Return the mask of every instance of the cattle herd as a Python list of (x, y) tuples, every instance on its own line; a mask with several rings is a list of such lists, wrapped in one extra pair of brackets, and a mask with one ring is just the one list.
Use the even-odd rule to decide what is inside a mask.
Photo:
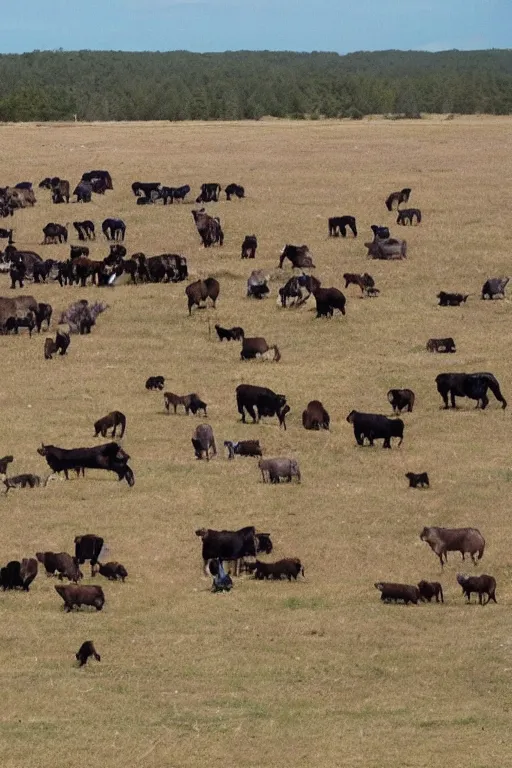
[[(118, 218), (106, 218), (99, 226), (110, 249), (102, 261), (91, 260), (88, 244), (95, 240), (97, 228), (92, 220), (73, 221), (78, 244), (71, 244), (68, 260), (43, 259), (37, 252), (16, 249), (14, 227), (0, 230), (0, 237), (8, 241), (1, 256), (1, 270), (9, 274), (12, 289), (23, 288), (27, 280), (36, 284), (54, 279), (62, 286), (113, 286), (124, 272), (134, 285), (145, 282), (179, 282), (188, 279), (187, 258), (179, 253), (150, 256), (140, 252), (129, 256), (125, 247), (126, 223)], [(75, 537), (75, 554), (39, 552), (34, 556), (7, 563), (0, 571), (0, 584), (4, 590), (19, 589), (28, 591), (41, 563), (47, 575), (72, 583), (54, 586), (69, 613), (74, 607), (90, 606), (101, 612), (106, 599), (101, 585), (82, 586), (80, 565), (89, 559), (92, 577), (99, 574), (112, 581), (124, 581), (128, 574), (124, 566), (116, 562), (100, 562), (104, 542), (100, 536), (89, 534)], [(199, 528), (205, 574), (213, 576), (212, 592), (230, 591), (234, 583), (224, 564), (232, 562), (234, 577), (246, 571), (259, 580), (296, 579), (305, 572), (299, 557), (290, 557), (273, 563), (258, 559), (274, 550), (270, 535), (249, 526), (236, 531)], [(0, 467), (6, 494), (12, 489), (44, 487), (56, 473), (84, 475), (86, 469), (107, 470), (134, 487), (135, 475), (128, 463), (130, 457), (114, 439), (122, 440), (128, 423), (125, 414), (114, 410), (94, 422), (94, 436), (112, 440), (99, 446), (68, 449), (44, 443), (36, 450), (46, 461), (51, 472), (45, 479), (31, 474), (7, 475), (13, 455), (0, 459)], [(278, 290), (277, 303), (283, 309), (303, 306), (312, 295), (316, 303), (316, 317), (332, 318), (336, 310), (343, 317), (347, 311), (347, 298), (337, 286), (326, 287), (312, 271), (317, 269), (309, 246), (286, 244), (279, 255), (278, 270), (288, 261), (295, 273)], [(357, 446), (383, 441), (383, 448), (390, 449), (394, 437), (403, 444), (406, 422), (401, 416), (414, 410), (415, 392), (405, 389), (390, 389), (386, 397), (393, 410), (393, 416), (351, 410), (345, 420), (352, 426)], [(490, 372), (440, 373), (434, 381), (445, 408), (456, 407), (455, 397), (472, 398), (482, 410), (488, 406), (488, 389), (507, 408), (496, 377)], [(0, 297), (0, 333), (6, 334), (50, 328), (53, 309), (32, 296)], [(56, 337), (44, 340), (44, 359), (69, 353), (70, 335), (90, 333), (99, 314), (109, 308), (105, 302), (90, 304), (84, 298), (61, 312)], [(241, 421), (275, 417), (284, 431), (290, 409), (285, 395), (261, 386), (240, 383), (233, 394)], [(257, 457), (263, 483), (302, 482), (299, 463), (294, 457), (266, 457), (258, 440), (223, 441), (228, 461), (239, 457)], [(427, 542), (444, 567), (448, 550), (470, 555), (475, 564), (483, 557), (485, 542), (479, 531), (472, 528), (450, 529), (431, 527), (422, 530), (420, 540)], [(51, 176), (39, 182), (39, 190), (49, 190), (53, 204), (68, 203), (74, 194), (77, 203), (90, 203), (93, 194), (103, 195), (114, 188), (108, 171), (86, 171), (72, 193), (69, 181)], [(240, 343), (240, 360), (266, 359), (278, 362), (283, 358), (275, 340), (247, 336), (241, 326), (226, 328), (214, 324), (218, 340)], [(445, 602), (441, 583), (422, 580), (416, 585), (380, 581), (375, 584), (384, 602)], [(389, 226), (372, 225), (373, 239), (365, 244), (368, 258), (390, 260), (407, 258), (407, 241), (390, 236)], [(135, 182), (131, 185), (138, 205), (184, 202), (191, 186), (170, 187), (157, 182)], [(212, 276), (186, 284), (185, 296), (188, 315), (210, 302), (214, 309), (221, 293), (221, 283)], [(31, 182), (24, 182), (0, 189), (0, 216), (20, 216), (19, 210), (37, 203)], [(200, 208), (191, 212), (202, 245), (207, 248), (225, 243), (221, 220)], [(208, 418), (207, 405), (196, 392), (183, 395), (163, 391), (165, 412), (177, 415), (179, 410)], [(388, 211), (398, 208), (397, 225), (418, 225), (423, 221), (419, 208), (399, 208), (410, 200), (411, 188), (391, 193), (385, 202)], [(191, 437), (195, 458), (208, 460), (218, 455), (213, 427), (207, 423), (196, 426)], [(496, 602), (494, 577), (457, 575), (457, 580), (469, 602), (472, 593)], [(305, 430), (330, 430), (331, 418), (320, 400), (311, 400), (301, 415)], [(252, 270), (247, 282), (247, 298), (261, 300), (270, 294), (269, 276), (261, 270)], [(344, 273), (345, 290), (354, 285), (364, 298), (380, 296), (372, 275)], [(359, 236), (355, 216), (343, 215), (328, 219), (329, 237)], [(50, 222), (43, 228), (42, 246), (69, 242), (69, 225)], [(481, 299), (503, 298), (508, 278), (489, 278), (482, 287)], [(217, 183), (204, 183), (195, 203), (210, 204), (218, 201), (222, 187)], [(425, 345), (428, 352), (456, 353), (454, 338), (429, 339)], [(437, 296), (440, 307), (457, 307), (467, 301), (468, 294), (441, 291)], [(241, 259), (256, 259), (257, 235), (246, 235), (241, 245)], [(430, 488), (427, 471), (406, 473), (410, 488)], [(75, 656), (82, 666), (91, 657), (101, 660), (91, 641), (85, 641)], [(226, 200), (246, 198), (243, 186), (230, 183), (225, 189)], [(145, 384), (146, 390), (164, 391), (165, 377), (151, 374)]]

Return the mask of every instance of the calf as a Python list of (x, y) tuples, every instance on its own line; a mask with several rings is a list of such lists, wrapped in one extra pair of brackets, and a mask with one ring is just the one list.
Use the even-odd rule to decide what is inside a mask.
[(436, 602), (444, 603), (444, 599), (442, 587), (439, 582), (429, 582), (422, 580), (417, 584), (421, 601), (430, 603), (433, 597), (435, 597)]
[(79, 662), (79, 666), (81, 667), (86, 664), (89, 658), (94, 657), (98, 662), (101, 661), (101, 656), (97, 653), (92, 641), (85, 641), (80, 647), (77, 653), (75, 654), (76, 658)]
[(186, 415), (188, 415), (191, 410), (194, 415), (200, 410), (203, 410), (205, 418), (207, 415), (207, 404), (202, 401), (196, 393), (192, 393), (184, 396), (180, 396), (170, 392), (164, 393), (164, 404), (168, 413), (171, 405), (173, 406), (175, 415), (177, 412), (177, 405), (184, 405)]
[(242, 244), (241, 249), (241, 259), (250, 258), (255, 258), (257, 247), (257, 239), (255, 235), (246, 235)]
[(4, 457), (0, 459), (0, 475), (6, 475), (8, 464), (12, 463), (14, 459), (15, 458), (11, 455)]
[[(484, 574), (477, 576), (469, 577), (462, 574), (457, 574), (457, 582), (461, 585), (463, 593), (467, 598), (467, 602), (470, 602), (472, 592), (478, 593), (479, 605), (485, 605), (491, 601), (497, 602), (495, 597), (496, 581), (494, 577)], [(487, 601), (483, 603), (482, 596), (487, 593)]]
[(406, 584), (382, 582), (378, 582), (373, 586), (381, 592), (381, 600), (386, 602), (402, 600), (406, 605), (410, 602), (417, 604), (420, 597), (420, 593), (418, 587)]
[(76, 536), (74, 540), (75, 548), (75, 558), (78, 564), (83, 564), (89, 559), (91, 566), (91, 575), (94, 575), (94, 566), (96, 565), (101, 554), (104, 543), (104, 539), (101, 537), (94, 534), (86, 534), (84, 535)]
[(229, 441), (224, 441), (224, 445), (228, 451), (228, 459), (233, 459), (235, 455), (246, 456), (262, 456), (262, 451), (260, 445), (259, 440), (246, 440), (237, 442)]
[(4, 591), (23, 587), (23, 581), (21, 575), (21, 565), (19, 561), (9, 561), (6, 566), (0, 569), (0, 585)]
[(145, 388), (149, 390), (154, 390), (156, 389), (161, 390), (164, 388), (165, 380), (163, 376), (151, 376), (146, 380)]
[(115, 437), (117, 427), (120, 426), (120, 439), (124, 436), (126, 425), (126, 417), (122, 412), (116, 411), (111, 412), (94, 423), (95, 437), (96, 437), (100, 434), (104, 439), (107, 435), (107, 431), (112, 428), (112, 437)]
[(212, 456), (217, 454), (215, 441), (213, 431), (211, 426), (207, 424), (202, 424), (197, 427), (191, 440), (193, 445), (196, 458), (201, 460), (203, 457), (203, 452), (206, 456), (206, 460), (209, 461), (211, 448)]
[(22, 474), (2, 480), (6, 488), (5, 494), (6, 496), (10, 488), (30, 488), (39, 487), (41, 484), (41, 478), (33, 474)]
[(286, 558), (273, 563), (266, 563), (256, 560), (254, 572), (255, 578), (261, 580), (271, 578), (275, 580), (280, 580), (284, 577), (291, 581), (293, 577), (295, 581), (300, 573), (304, 578), (304, 569), (299, 558)]
[(442, 291), (436, 296), (439, 300), (439, 306), (460, 306), (461, 303), (465, 303), (469, 295), (458, 293), (450, 293)]
[(405, 409), (409, 412), (412, 412), (415, 400), (415, 395), (413, 391), (409, 389), (390, 389), (387, 394), (388, 400), (392, 406), (394, 413), (399, 414)]
[(454, 339), (451, 337), (437, 339), (433, 338), (429, 339), (426, 345), (426, 349), (430, 352), (445, 353), (456, 353), (456, 347)]
[(315, 400), (309, 402), (302, 415), (302, 422), (305, 429), (310, 430), (317, 430), (322, 429), (329, 430), (330, 422), (330, 418), (328, 413), (325, 409), (320, 401)]
[(409, 481), (409, 487), (415, 488), (422, 487), (429, 487), (429, 480), (427, 472), (417, 473), (408, 472), (405, 476)]
[(115, 581), (119, 579), (123, 582), (128, 575), (127, 571), (123, 565), (117, 562), (109, 562), (104, 564), (100, 563), (97, 563), (97, 567), (94, 571), (92, 568), (92, 576), (94, 576), (98, 573), (111, 581)]
[(221, 327), (220, 325), (216, 324), (215, 327), (216, 332), (220, 341), (227, 340), (227, 341), (234, 340), (236, 341), (243, 340), (244, 336), (244, 330), (240, 327), (234, 327), (230, 329), (226, 329)]

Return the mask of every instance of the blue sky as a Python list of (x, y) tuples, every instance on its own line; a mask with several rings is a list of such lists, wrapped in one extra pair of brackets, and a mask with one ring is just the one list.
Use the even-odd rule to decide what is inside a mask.
[(183, 49), (202, 52), (247, 49), (260, 50), (333, 51), (344, 53), (360, 50), (407, 49), (423, 50), (504, 48), (512, 47), (512, 0), (23, 0), (2, 2), (0, 50), (3, 53), (62, 48), (66, 49), (167, 50)]

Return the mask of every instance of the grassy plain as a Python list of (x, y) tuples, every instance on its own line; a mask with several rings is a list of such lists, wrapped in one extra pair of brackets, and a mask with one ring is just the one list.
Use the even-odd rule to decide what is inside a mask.
[[(48, 473), (35, 448), (43, 441), (69, 447), (94, 444), (92, 421), (112, 409), (124, 410), (129, 421), (124, 442), (137, 477), (134, 489), (100, 473), (2, 497), (0, 563), (45, 549), (72, 552), (74, 535), (93, 531), (106, 537), (111, 558), (125, 563), (130, 575), (125, 585), (103, 582), (107, 602), (103, 613), (64, 614), (52, 580), (39, 573), (29, 594), (0, 595), (0, 754), (3, 768), (19, 768), (35, 761), (42, 768), (69, 768), (93, 762), (106, 768), (220, 765), (385, 768), (449, 765), (453, 768), (494, 768), (510, 762), (511, 608), (512, 603), (510, 415), (493, 400), (485, 413), (462, 401), (459, 412), (442, 412), (433, 379), (442, 370), (492, 370), (512, 401), (512, 304), (478, 300), (484, 278), (510, 273), (509, 213), (512, 205), (512, 124), (508, 118), (474, 118), (452, 120), (213, 124), (6, 125), (0, 129), (1, 184), (56, 174), (75, 183), (85, 169), (108, 168), (116, 189), (87, 206), (51, 206), (48, 192), (40, 192), (37, 205), (14, 218), (17, 244), (59, 258), (67, 257), (68, 247), (39, 247), (45, 222), (120, 216), (126, 219), (128, 251), (185, 253), (193, 277), (215, 275), (222, 285), (218, 308), (187, 315), (183, 284), (123, 286), (112, 289), (27, 286), (27, 290), (59, 311), (77, 298), (105, 298), (111, 305), (89, 337), (74, 337), (66, 359), (43, 360), (43, 337), (1, 337), (0, 401), (3, 419), (0, 454), (14, 453), (12, 472)], [(230, 595), (212, 595), (201, 573), (197, 527), (236, 528), (249, 524), (272, 533), (276, 556), (300, 556), (307, 576), (302, 583), (261, 583), (242, 577)], [(197, 418), (164, 414), (162, 394), (146, 392), (143, 381), (151, 374), (166, 375), (166, 389), (179, 393), (196, 391), (207, 401), (219, 449), (224, 439), (259, 438), (267, 455), (291, 455), (301, 460), (302, 485), (263, 486), (253, 460), (196, 462), (190, 440)], [(355, 287), (347, 289), (347, 317), (316, 321), (312, 306), (283, 311), (276, 306), (276, 290), (291, 273), (276, 269), (279, 251), (286, 242), (309, 244), (323, 285), (343, 286), (343, 271), (370, 271), (382, 295), (361, 301)], [(227, 238), (223, 249), (201, 249), (189, 205), (136, 207), (129, 183), (136, 179), (197, 186), (204, 181), (244, 183), (248, 199), (209, 206), (221, 218)], [(496, 576), (498, 605), (466, 607), (454, 578), (461, 561), (453, 555), (442, 575), (436, 558), (418, 536), (424, 524), (480, 527), (488, 543), (479, 571)], [(389, 414), (386, 392), (392, 386), (411, 387), (417, 394), (416, 410), (407, 416), (404, 446), (388, 451), (357, 448), (345, 415), (353, 408)], [(263, 384), (285, 393), (292, 408), (286, 433), (272, 419), (258, 426), (239, 424), (233, 391), (240, 382)], [(382, 606), (372, 583), (379, 579), (416, 583), (421, 578), (443, 581), (446, 605)], [(240, 363), (238, 343), (222, 344), (208, 335), (208, 319), (279, 344), (282, 363)], [(409, 241), (409, 258), (403, 263), (368, 262), (363, 244), (372, 223), (386, 224)], [(389, 192), (412, 186), (411, 205), (421, 207), (424, 219), (420, 227), (400, 231), (382, 203)], [(301, 426), (301, 411), (310, 399), (320, 398), (332, 416), (330, 433), (306, 433)], [(245, 299), (246, 276), (258, 266), (272, 274), (272, 297), (260, 302)], [(327, 239), (327, 216), (355, 214), (361, 235), (356, 239)], [(77, 671), (72, 658), (81, 641), (92, 638), (103, 660)], [(428, 355), (423, 347), (429, 336), (454, 336), (458, 350), (455, 356)], [(441, 289), (472, 293), (463, 308), (437, 308), (435, 295)], [(427, 492), (408, 491), (404, 472), (428, 470), (433, 487)], [(239, 260), (243, 235), (255, 232), (260, 243), (256, 263)], [(94, 258), (105, 256), (108, 248), (101, 236), (91, 250)]]

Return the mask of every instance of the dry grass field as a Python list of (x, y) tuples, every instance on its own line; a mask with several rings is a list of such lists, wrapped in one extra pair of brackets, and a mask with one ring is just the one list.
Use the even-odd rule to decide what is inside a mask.
[[(493, 397), (485, 413), (463, 399), (457, 412), (444, 411), (433, 380), (440, 371), (492, 371), (512, 402), (512, 305), (509, 300), (483, 303), (478, 295), (486, 277), (511, 274), (509, 228), (512, 203), (512, 126), (509, 119), (476, 117), (452, 120), (212, 124), (3, 125), (0, 129), (1, 184), (59, 175), (75, 184), (84, 170), (107, 168), (116, 188), (86, 206), (51, 206), (49, 192), (40, 190), (35, 208), (18, 213), (13, 220), (18, 248), (33, 248), (46, 257), (67, 258), (68, 246), (40, 246), (45, 223), (121, 216), (126, 220), (128, 252), (186, 254), (192, 279), (215, 275), (222, 286), (217, 308), (187, 313), (183, 283), (89, 288), (27, 285), (25, 291), (54, 306), (54, 316), (78, 297), (110, 303), (90, 336), (73, 336), (68, 356), (45, 362), (42, 336), (1, 336), (0, 401), (3, 425), (0, 453), (16, 456), (10, 472), (49, 473), (36, 449), (42, 441), (66, 447), (94, 445), (92, 422), (114, 408), (125, 411), (128, 421), (124, 443), (137, 479), (133, 489), (106, 472), (1, 496), (1, 564), (45, 550), (72, 552), (74, 535), (90, 532), (105, 536), (110, 558), (124, 563), (130, 575), (125, 585), (96, 578), (106, 593), (105, 610), (65, 613), (53, 581), (40, 572), (29, 593), (0, 594), (0, 751), (2, 768), (19, 768), (35, 761), (41, 768), (70, 768), (89, 763), (109, 768), (189, 768), (193, 766), (416, 768), (442, 763), (453, 768), (492, 768), (509, 764), (512, 753), (508, 733), (512, 672), (511, 421)], [(296, 583), (259, 582), (241, 576), (230, 594), (214, 595), (202, 573), (198, 527), (235, 529), (250, 524), (273, 535), (275, 558), (299, 556), (307, 578)], [(361, 299), (354, 285), (347, 290), (347, 316), (317, 321), (312, 305), (284, 310), (276, 305), (277, 290), (292, 273), (277, 269), (279, 251), (286, 242), (310, 245), (322, 284), (343, 287), (342, 273), (370, 271), (382, 293), (377, 299)], [(191, 216), (192, 205), (137, 207), (129, 185), (136, 179), (191, 186), (196, 195), (201, 181), (244, 184), (248, 198), (207, 206), (223, 221), (225, 247), (203, 250)], [(351, 409), (389, 414), (388, 388), (411, 387), (418, 397), (400, 449), (358, 448), (346, 416)], [(167, 389), (182, 394), (195, 390), (207, 401), (220, 455), (208, 463), (194, 460), (190, 437), (201, 417), (165, 414), (162, 393), (144, 390), (147, 375), (164, 374)], [(488, 544), (478, 569), (452, 554), (444, 571), (419, 534), (424, 525), (479, 527)], [(240, 424), (233, 393), (240, 382), (260, 384), (286, 394), (291, 410), (286, 433), (270, 418), (255, 426)], [(299, 458), (303, 483), (263, 485), (254, 459), (225, 460), (224, 439), (260, 438), (265, 454)], [(447, 603), (406, 607), (380, 604), (375, 580), (415, 582), (441, 579)], [(281, 363), (239, 361), (239, 343), (219, 343), (207, 322), (243, 326), (248, 335), (261, 335), (281, 348)], [(406, 262), (368, 262), (363, 244), (374, 222), (409, 240)], [(465, 569), (496, 576), (498, 605), (466, 607), (454, 574)], [(389, 191), (412, 186), (410, 205), (422, 208), (421, 226), (399, 228), (383, 204)], [(304, 406), (318, 397), (331, 414), (331, 432), (305, 432), (300, 419)], [(261, 302), (246, 299), (246, 278), (259, 266), (272, 274), (272, 296)], [(344, 240), (327, 238), (328, 215), (355, 214), (361, 236)], [(73, 655), (83, 640), (92, 638), (103, 659), (77, 670)], [(454, 336), (458, 350), (454, 356), (427, 354), (424, 344), (431, 336)], [(472, 294), (461, 308), (438, 308), (435, 296), (442, 289)], [(255, 263), (239, 260), (243, 236), (255, 232), (260, 245)], [(409, 491), (404, 472), (428, 470), (431, 490)], [(91, 250), (94, 259), (107, 255), (108, 245), (100, 236)], [(1, 277), (1, 295), (10, 295), (8, 277)]]

